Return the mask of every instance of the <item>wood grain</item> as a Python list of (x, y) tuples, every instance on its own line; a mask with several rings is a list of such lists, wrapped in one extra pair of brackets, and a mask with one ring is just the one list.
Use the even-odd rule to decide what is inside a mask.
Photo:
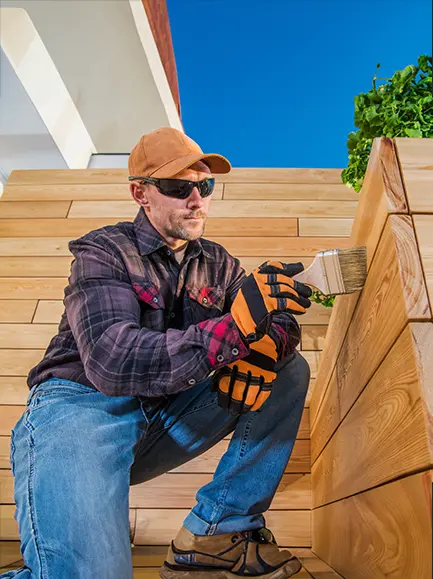
[[(405, 328), (381, 365), (312, 468), (312, 478), (314, 486), (314, 506), (319, 506), (354, 494), (414, 472), (430, 468), (433, 464), (433, 456), (430, 435), (431, 414), (427, 409), (433, 409), (433, 396), (431, 390), (433, 363), (430, 359), (433, 345), (433, 324), (416, 323)], [(312, 460), (315, 461), (316, 436), (313, 428), (312, 435)], [(315, 428), (325, 419), (319, 415)]]
[[(82, 184), (58, 184), (54, 185), (49, 183), (41, 185), (29, 184), (11, 184), (10, 179), (6, 183), (2, 197), (2, 201), (10, 201), (19, 202), (30, 201), (34, 202), (45, 201), (72, 201), (81, 200), (94, 201), (98, 200), (103, 201), (108, 199), (112, 201), (119, 200), (127, 201), (131, 200), (132, 196), (129, 189), (129, 182), (97, 184), (84, 183)], [(212, 199), (222, 199), (224, 185), (216, 182)]]
[[(392, 139), (382, 138), (374, 140), (354, 222), (350, 239), (350, 246), (367, 246), (367, 268), (370, 269), (385, 224), (390, 214), (407, 214), (408, 210), (394, 145)], [(321, 401), (327, 387), (333, 371), (348, 327), (361, 294), (357, 293), (342, 295), (336, 297), (327, 333), (327, 338), (317, 379), (316, 387), (311, 400), (312, 424), (314, 424)]]
[(337, 361), (337, 375), (339, 387), (341, 417), (342, 419), (367, 383), (407, 323), (413, 320), (431, 320), (431, 314), (415, 237), (410, 217), (402, 215), (390, 215), (386, 225), (366, 283), (349, 327)]
[[(105, 226), (112, 226), (121, 221), (132, 222), (137, 212), (137, 208), (135, 205), (133, 214), (127, 219), (121, 219), (117, 217), (106, 217), (98, 218), (94, 217), (74, 218), (70, 216), (64, 219), (46, 218), (28, 218), (4, 219), (0, 220), (0, 237), (4, 238), (17, 237), (45, 237), (68, 236), (72, 239), (82, 236), (89, 232)], [(273, 217), (260, 219), (244, 217), (208, 218), (206, 223), (204, 237), (208, 235), (233, 236), (272, 236), (298, 236), (298, 219), (291, 217)], [(337, 231), (334, 235), (341, 234)]]
[(0, 323), (30, 323), (32, 320), (38, 303), (36, 299), (24, 300), (5, 299), (0, 301)]
[[(289, 201), (271, 200), (251, 200), (247, 201), (233, 200), (215, 200), (210, 204), (209, 217), (217, 218), (244, 217), (258, 217), (263, 218), (286, 217), (298, 218), (303, 217), (332, 217), (353, 218), (358, 205), (358, 201), (307, 201), (293, 200)], [(92, 218), (96, 217), (130, 219), (137, 214), (137, 204), (133, 201), (73, 201), (67, 218)]]
[[(334, 370), (324, 396), (322, 403), (318, 412), (317, 418), (311, 431), (311, 462), (312, 466), (340, 423), (340, 412), (338, 390), (338, 386), (336, 370)], [(315, 493), (316, 497), (320, 494), (319, 487), (321, 482), (320, 479), (315, 479)]]
[(13, 349), (24, 349), (47, 348), (53, 336), (57, 334), (58, 324), (12, 324), (2, 323), (0, 326), (0, 349), (6, 348)]
[[(25, 405), (28, 397), (29, 391), (27, 384), (27, 378), (24, 376), (0, 376), (0, 405)], [(7, 412), (7, 408), (6, 410), (0, 412)]]
[(27, 376), (31, 368), (40, 362), (45, 352), (45, 349), (29, 350), (0, 349), (0, 368), (2, 368), (2, 376)]
[[(189, 511), (181, 509), (137, 509), (136, 528), (133, 541), (137, 545), (159, 545), (168, 544), (177, 533)], [(295, 511), (267, 511), (266, 516), (266, 523), (273, 531), (280, 546), (292, 546), (307, 547), (311, 546), (311, 528), (310, 523), (311, 511)], [(10, 509), (6, 505), (4, 509)]]
[[(327, 331), (327, 325), (301, 325), (302, 340), (302, 350), (323, 350), (325, 343)], [(302, 316), (297, 320), (301, 324)]]
[(315, 184), (271, 183), (227, 183), (224, 189), (224, 200), (245, 200), (247, 201), (256, 199), (267, 200), (324, 200), (333, 201), (337, 200), (344, 201), (359, 201), (359, 194), (343, 184), (323, 184), (319, 183)]
[(353, 219), (315, 218), (299, 218), (299, 236), (302, 237), (314, 236), (323, 237), (334, 237), (338, 236), (343, 237), (350, 237), (353, 224)]
[(31, 220), (35, 218), (43, 218), (44, 221), (48, 221), (51, 218), (66, 218), (71, 202), (69, 201), (43, 201), (35, 203), (21, 202), (9, 202), (2, 199), (0, 206), (0, 233), (3, 237), (4, 228), (7, 227), (7, 221), (12, 220), (17, 218), (22, 219)]
[(418, 245), (419, 252), (429, 298), (430, 307), (432, 307), (433, 301), (433, 215), (414, 215), (413, 219)]
[(431, 544), (432, 540), (431, 517), (431, 491), (432, 485), (431, 470), (411, 476), (317, 509), (313, 510), (313, 551), (344, 577), (352, 579), (404, 579), (408, 578), (431, 579), (432, 569)]

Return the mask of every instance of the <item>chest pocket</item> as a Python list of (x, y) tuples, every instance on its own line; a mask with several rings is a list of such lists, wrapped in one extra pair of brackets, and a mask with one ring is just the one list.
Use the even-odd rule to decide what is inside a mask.
[(164, 318), (163, 311), (165, 307), (164, 300), (159, 288), (151, 282), (143, 282), (141, 283), (135, 282), (131, 285), (139, 300), (140, 308), (140, 326), (155, 330), (162, 331), (164, 324)]
[(190, 305), (195, 323), (216, 317), (221, 316), (224, 308), (225, 297), (225, 293), (222, 288), (214, 286), (205, 286), (200, 288), (192, 286), (187, 286), (186, 289)]

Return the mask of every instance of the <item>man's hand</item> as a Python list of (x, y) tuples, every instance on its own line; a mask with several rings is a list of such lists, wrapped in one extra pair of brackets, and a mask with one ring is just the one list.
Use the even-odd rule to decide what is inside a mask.
[(236, 415), (259, 409), (271, 393), (272, 385), (276, 375), (274, 368), (278, 355), (275, 343), (269, 336), (265, 335), (258, 341), (250, 344), (250, 353), (246, 357), (217, 370), (212, 378), (211, 391), (218, 391), (218, 402), (219, 406), (226, 409), (232, 414)]
[(249, 344), (261, 339), (264, 335), (269, 333), (269, 329), (272, 322), (272, 314), (283, 312), (299, 315), (306, 313), (306, 308), (311, 307), (311, 302), (308, 298), (313, 294), (311, 288), (291, 278), (305, 269), (302, 263), (290, 264), (269, 261), (262, 264), (249, 275), (245, 277), (243, 283), (236, 296), (231, 307), (231, 312), (238, 328), (245, 340)]

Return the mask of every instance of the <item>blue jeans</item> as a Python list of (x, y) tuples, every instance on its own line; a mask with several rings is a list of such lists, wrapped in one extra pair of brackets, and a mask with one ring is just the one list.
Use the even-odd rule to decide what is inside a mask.
[(4, 573), (0, 578), (39, 579), (133, 579), (129, 529), (129, 485), (151, 479), (192, 459), (210, 448), (232, 431), (233, 437), (217, 468), (212, 481), (199, 490), (196, 496), (197, 503), (183, 523), (194, 534), (208, 535), (260, 528), (265, 524), (263, 514), (269, 507), (290, 457), (299, 426), (310, 377), (310, 367), (298, 351), (279, 364), (272, 394), (259, 411), (235, 418), (217, 405), (217, 393), (210, 392), (210, 377), (191, 389), (170, 397), (159, 404), (130, 396), (109, 397), (86, 386), (67, 380), (53, 378), (32, 388), (23, 414), (12, 431), (11, 462), (14, 477), (15, 517), (18, 523), (25, 567)]

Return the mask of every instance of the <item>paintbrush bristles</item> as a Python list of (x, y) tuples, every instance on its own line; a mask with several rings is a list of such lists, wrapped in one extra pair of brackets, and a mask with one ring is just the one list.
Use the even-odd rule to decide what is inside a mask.
[(345, 289), (345, 293), (351, 293), (362, 290), (365, 284), (367, 277), (367, 258), (366, 247), (353, 247), (355, 248), (342, 249), (338, 250), (338, 257)]

